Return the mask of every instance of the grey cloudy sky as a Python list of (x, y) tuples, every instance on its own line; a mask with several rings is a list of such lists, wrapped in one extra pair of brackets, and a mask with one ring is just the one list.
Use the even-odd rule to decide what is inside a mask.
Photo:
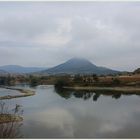
[(97, 65), (105, 66), (113, 69), (120, 70), (125, 70), (132, 71), (140, 66), (140, 2), (0, 2), (0, 65), (14, 64), (26, 66), (40, 66), (51, 67), (58, 64), (63, 62), (73, 57), (83, 57), (88, 59), (92, 62)]

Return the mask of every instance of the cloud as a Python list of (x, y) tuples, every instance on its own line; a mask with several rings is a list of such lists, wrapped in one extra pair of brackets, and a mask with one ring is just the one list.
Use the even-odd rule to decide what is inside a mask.
[[(126, 70), (131, 71), (140, 66), (138, 61), (139, 57), (138, 51), (140, 51), (140, 40), (139, 42), (140, 33), (138, 32), (140, 20), (138, 16), (140, 12), (140, 3), (138, 2), (79, 2), (73, 3), (75, 2), (39, 2), (35, 3), (31, 2), (26, 2), (22, 3), (16, 2), (0, 2), (0, 17), (1, 15), (0, 24), (0, 52), (1, 58), (0, 65), (7, 64), (19, 64), (27, 66), (32, 65), (40, 66), (44, 66), (50, 67), (56, 65), (69, 59), (76, 56), (84, 57), (96, 64), (120, 70)], [(30, 58), (30, 61), (26, 61), (26, 57)], [(5, 53), (5, 58), (2, 54), (3, 50)], [(16, 57), (11, 59), (11, 55)], [(16, 56), (21, 57), (17, 60)], [(6, 50), (8, 52), (6, 55)], [(25, 56), (22, 52), (24, 52)]]
[[(28, 122), (25, 125), (26, 128), (25, 131), (27, 133), (26, 131), (29, 131), (30, 128), (31, 133), (30, 133), (32, 138), (32, 134), (34, 133), (34, 137), (42, 137), (40, 138), (51, 137), (57, 138), (60, 137), (74, 137), (73, 131), (73, 127), (72, 127), (75, 120), (74, 119), (71, 113), (64, 109), (57, 107), (59, 108), (53, 108), (48, 110), (44, 110), (44, 111), (37, 114), (35, 114), (34, 120), (31, 115), (31, 118), (28, 118)], [(35, 125), (31, 125), (32, 122)], [(38, 121), (35, 120), (37, 119)], [(29, 136), (30, 138), (30, 135)]]

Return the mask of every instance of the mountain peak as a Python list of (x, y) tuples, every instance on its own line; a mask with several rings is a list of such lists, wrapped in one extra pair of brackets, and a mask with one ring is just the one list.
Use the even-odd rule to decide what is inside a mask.
[(93, 64), (88, 60), (84, 58), (79, 57), (75, 57), (73, 58), (72, 58), (64, 63), (72, 64), (76, 64), (81, 65), (79, 64), (86, 65), (84, 64), (88, 65), (92, 65), (96, 66)]
[(88, 61), (86, 58), (78, 57), (74, 57), (68, 60), (69, 61), (86, 61), (84, 60)]
[(110, 69), (105, 68), (101, 68), (93, 64), (88, 60), (84, 58), (75, 57), (67, 61), (66, 62), (56, 66), (47, 70), (43, 71), (44, 73), (51, 74), (94, 74), (92, 73), (97, 74), (107, 74), (116, 73), (118, 72)]

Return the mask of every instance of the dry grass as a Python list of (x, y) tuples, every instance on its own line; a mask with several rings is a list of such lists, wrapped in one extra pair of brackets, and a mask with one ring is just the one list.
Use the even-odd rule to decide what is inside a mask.
[(8, 123), (13, 121), (16, 122), (22, 121), (24, 119), (22, 117), (13, 115), (11, 114), (0, 114), (0, 124), (3, 123)]
[(101, 82), (110, 83), (114, 80), (112, 79), (117, 79), (122, 83), (136, 82), (140, 82), (140, 74), (134, 74), (136, 75), (127, 76), (123, 75), (125, 76), (114, 76), (116, 77), (111, 76), (99, 77), (99, 81)]
[(8, 107), (5, 102), (1, 101), (0, 104), (0, 138), (18, 138), (22, 137), (20, 131), (20, 127), (22, 126), (22, 122), (23, 118), (19, 116), (22, 115), (23, 111), (22, 109), (21, 111), (21, 107), (20, 105), (16, 105), (15, 108), (11, 109), (9, 109), (9, 105)]
[(99, 90), (110, 91), (115, 91), (126, 92), (130, 93), (131, 91), (131, 93), (135, 92), (136, 94), (136, 92), (140, 94), (140, 88), (130, 87), (80, 87), (77, 86), (73, 87), (64, 87), (65, 89), (80, 90), (91, 90), (96, 91), (97, 90), (101, 91)]

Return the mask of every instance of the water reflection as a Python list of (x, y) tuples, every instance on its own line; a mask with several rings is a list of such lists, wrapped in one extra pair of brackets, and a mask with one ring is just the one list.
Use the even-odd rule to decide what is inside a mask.
[[(140, 132), (139, 134), (140, 124), (139, 120), (140, 116), (140, 99), (136, 96), (127, 96), (133, 94), (122, 93), (118, 92), (94, 91), (76, 91), (59, 89), (55, 89), (55, 91), (53, 87), (37, 87), (36, 95), (31, 97), (25, 98), (20, 98), (14, 99), (7, 101), (10, 105), (16, 104), (21, 104), (24, 109), (24, 119), (22, 129), (20, 127), (14, 127), (16, 131), (21, 135), (21, 131), (18, 130), (22, 130), (23, 138), (140, 138)], [(16, 107), (17, 112), (19, 107)], [(11, 108), (7, 109), (11, 111)], [(22, 123), (18, 122), (18, 125)], [(20, 137), (19, 136), (14, 137)]]
[(7, 102), (1, 101), (0, 102), (0, 138), (21, 138), (22, 136), (20, 132), (20, 128), (22, 125), (21, 120), (22, 122), (22, 118), (23, 117), (19, 116), (23, 114), (23, 109), (22, 111), (21, 106), (16, 104), (16, 105), (13, 109), (9, 107), (6, 103)]
[[(61, 102), (58, 101), (55, 105), (56, 99), (55, 101), (50, 103), (46, 100), (46, 108), (40, 111), (35, 112), (30, 115), (28, 115), (28, 119), (27, 120), (25, 125), (24, 123), (25, 129), (26, 137), (31, 138), (136, 138), (140, 137), (139, 131), (140, 127), (139, 119), (140, 115), (138, 106), (140, 105), (138, 100), (139, 98), (136, 100), (136, 104), (133, 104), (133, 108), (130, 100), (122, 100), (121, 102), (117, 102), (114, 104), (112, 103), (115, 101), (110, 98), (108, 98), (109, 102), (97, 102), (94, 106), (92, 102), (83, 102), (86, 104), (84, 104), (78, 100), (61, 100), (63, 98), (59, 98)], [(95, 96), (95, 101), (98, 97), (99, 96)], [(110, 102), (110, 99), (113, 101), (113, 102)], [(96, 94), (94, 95), (98, 95), (100, 94)], [(51, 106), (48, 105), (51, 104)], [(126, 133), (128, 132), (129, 134)]]
[(133, 114), (132, 114), (126, 118), (124, 119), (128, 119), (125, 123), (123, 122), (121, 127), (120, 127), (113, 131), (113, 130), (108, 131), (104, 130), (100, 133), (100, 138), (123, 138), (127, 139), (132, 138), (140, 138), (140, 132), (139, 134), (140, 127), (140, 123), (139, 119), (140, 117), (140, 113), (138, 112), (133, 112)]
[(97, 91), (81, 90), (71, 90), (60, 88), (55, 88), (55, 92), (62, 97), (66, 99), (68, 99), (72, 97), (78, 98), (82, 98), (84, 100), (89, 100), (87, 99), (93, 98), (93, 101), (97, 101), (101, 95), (104, 96), (109, 96), (115, 99), (117, 99), (121, 98), (122, 95), (126, 95), (128, 96), (133, 95), (137, 95), (139, 96), (140, 94), (136, 93), (131, 93), (116, 91), (107, 91), (103, 90)]
[[(73, 115), (68, 110), (58, 107), (53, 107), (49, 109), (48, 109), (35, 113), (32, 115), (28, 117), (28, 121), (23, 125), (26, 127), (25, 132), (28, 136), (28, 137), (33, 138), (52, 138), (69, 137), (73, 137), (73, 130), (74, 120), (75, 122)], [(29, 132), (30, 130), (30, 134)]]
[(93, 97), (93, 101), (97, 101), (101, 94), (97, 94), (95, 93)]

